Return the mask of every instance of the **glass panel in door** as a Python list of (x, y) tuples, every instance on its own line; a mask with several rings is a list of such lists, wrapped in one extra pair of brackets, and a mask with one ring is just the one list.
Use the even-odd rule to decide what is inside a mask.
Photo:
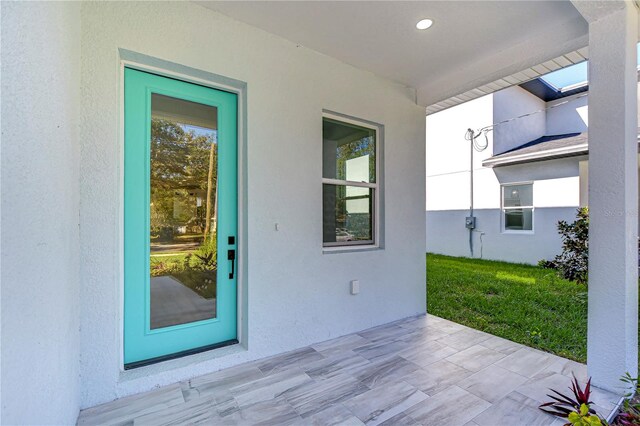
[(158, 94), (151, 94), (150, 199), (150, 322), (153, 329), (216, 318), (217, 244), (216, 232), (217, 158), (217, 108)]

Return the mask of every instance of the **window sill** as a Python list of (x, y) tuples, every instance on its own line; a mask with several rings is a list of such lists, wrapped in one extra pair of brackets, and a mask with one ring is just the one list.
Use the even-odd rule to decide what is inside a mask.
[(378, 245), (362, 245), (340, 246), (322, 247), (323, 254), (345, 253), (354, 252), (359, 252), (376, 251), (384, 249)]
[(517, 235), (533, 235), (536, 233), (533, 231), (524, 231), (508, 230), (504, 230), (500, 233), (504, 234)]

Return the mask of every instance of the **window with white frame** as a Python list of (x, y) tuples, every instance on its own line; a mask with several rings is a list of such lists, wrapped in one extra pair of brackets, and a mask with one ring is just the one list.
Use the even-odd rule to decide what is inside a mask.
[(378, 142), (379, 134), (379, 127), (364, 122), (324, 113), (323, 120), (323, 241), (324, 247), (367, 245), (377, 245), (378, 232), (379, 168)]
[(503, 230), (507, 232), (516, 231), (533, 231), (533, 216), (534, 212), (533, 201), (533, 183), (524, 183), (522, 184), (502, 185), (502, 214)]

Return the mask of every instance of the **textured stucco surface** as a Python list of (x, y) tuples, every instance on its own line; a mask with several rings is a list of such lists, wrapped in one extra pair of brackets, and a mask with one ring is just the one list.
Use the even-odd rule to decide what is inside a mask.
[[(560, 241), (556, 225), (559, 220), (574, 221), (577, 208), (580, 204), (580, 191), (579, 160), (584, 156), (519, 165), (482, 169), (474, 175), (474, 193), (475, 205), (474, 214), (477, 218), (477, 227), (474, 233), (474, 257), (480, 257), (480, 246), (483, 245), (483, 257), (488, 259), (535, 264), (541, 259), (550, 259), (560, 252)], [(469, 197), (469, 172), (427, 178), (426, 243), (426, 251), (455, 256), (469, 256), (468, 232), (464, 224), (465, 217), (469, 215), (468, 203)], [(528, 182), (533, 182), (534, 222), (534, 234), (502, 233), (501, 216), (501, 184)]]
[[(495, 260), (519, 263), (535, 264), (542, 259), (551, 259), (561, 252), (561, 241), (557, 231), (557, 220), (574, 221), (577, 207), (557, 207), (555, 208), (536, 208), (534, 215), (534, 233), (505, 233), (501, 231), (501, 209), (485, 209), (475, 210), (474, 214), (477, 218), (477, 228), (473, 235), (474, 247), (474, 257)], [(426, 211), (427, 237), (427, 252), (456, 256), (470, 257), (469, 244), (469, 234), (464, 225), (465, 217), (469, 215), (469, 210), (453, 210), (449, 211)]]
[(497, 155), (545, 135), (547, 125), (545, 112), (537, 113), (511, 121), (503, 122), (522, 115), (544, 110), (546, 106), (544, 101), (520, 87), (515, 86), (494, 93), (493, 112), (493, 123), (503, 123), (494, 127), (494, 141), (493, 154)]
[(2, 132), (1, 189), (2, 195), (1, 278), (2, 288), (1, 317), (2, 329), (1, 380), (2, 424), (74, 424), (79, 408), (79, 233), (78, 229), (79, 195), (79, 150), (78, 135), (79, 95), (80, 5), (76, 3), (2, 2), (2, 79)]
[(595, 385), (621, 393), (619, 377), (626, 372), (637, 374), (638, 350), (638, 262), (637, 258), (638, 216), (637, 99), (637, 52), (638, 12), (632, 3), (620, 3), (622, 9), (617, 10), (592, 8), (591, 2), (578, 6), (581, 2), (575, 2), (578, 9), (590, 17), (590, 52), (589, 74), (590, 78), (589, 137), (589, 205), (590, 209), (589, 264), (588, 369)]
[[(415, 105), (415, 94), (403, 87), (191, 3), (87, 3), (82, 6), (81, 247), (81, 305), (82, 331), (81, 354), (82, 392), (81, 405), (85, 407), (133, 393), (330, 338), (425, 311), (424, 225), (424, 109)], [(132, 375), (120, 373), (122, 300), (120, 227), (122, 154), (119, 136), (121, 80), (117, 48), (121, 48), (247, 82), (247, 183), (248, 265), (247, 285), (249, 300), (245, 318), (248, 323), (248, 349), (212, 359), (204, 355), (165, 364), (176, 368), (148, 367)], [(321, 115), (323, 108), (385, 125), (385, 250), (356, 253), (322, 254)], [(360, 279), (361, 293), (356, 296), (349, 295), (349, 280)]]
[(546, 135), (557, 135), (569, 133), (586, 132), (588, 129), (588, 95), (585, 93), (556, 101), (547, 102), (546, 123)]

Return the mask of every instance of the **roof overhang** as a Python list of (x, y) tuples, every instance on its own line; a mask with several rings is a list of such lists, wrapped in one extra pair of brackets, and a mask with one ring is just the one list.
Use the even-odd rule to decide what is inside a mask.
[(588, 47), (581, 48), (546, 61), (529, 67), (523, 70), (464, 92), (428, 106), (426, 112), (429, 115), (452, 107), (493, 93), (511, 86), (520, 85), (534, 80), (547, 73), (579, 63), (588, 60)]
[(588, 143), (583, 143), (583, 144), (562, 148), (554, 149), (546, 151), (531, 153), (527, 153), (519, 155), (514, 155), (504, 158), (500, 158), (500, 156), (492, 157), (482, 162), (483, 167), (496, 167), (514, 165), (533, 162), (570, 157), (580, 156), (588, 154)]
[[(533, 141), (520, 147), (502, 154), (496, 155), (487, 159), (482, 162), (483, 167), (488, 167), (492, 168), (544, 161), (563, 158), (582, 156), (589, 154), (587, 133), (551, 136), (546, 136), (540, 139), (544, 142)], [(640, 130), (639, 128), (638, 140), (640, 149)]]

